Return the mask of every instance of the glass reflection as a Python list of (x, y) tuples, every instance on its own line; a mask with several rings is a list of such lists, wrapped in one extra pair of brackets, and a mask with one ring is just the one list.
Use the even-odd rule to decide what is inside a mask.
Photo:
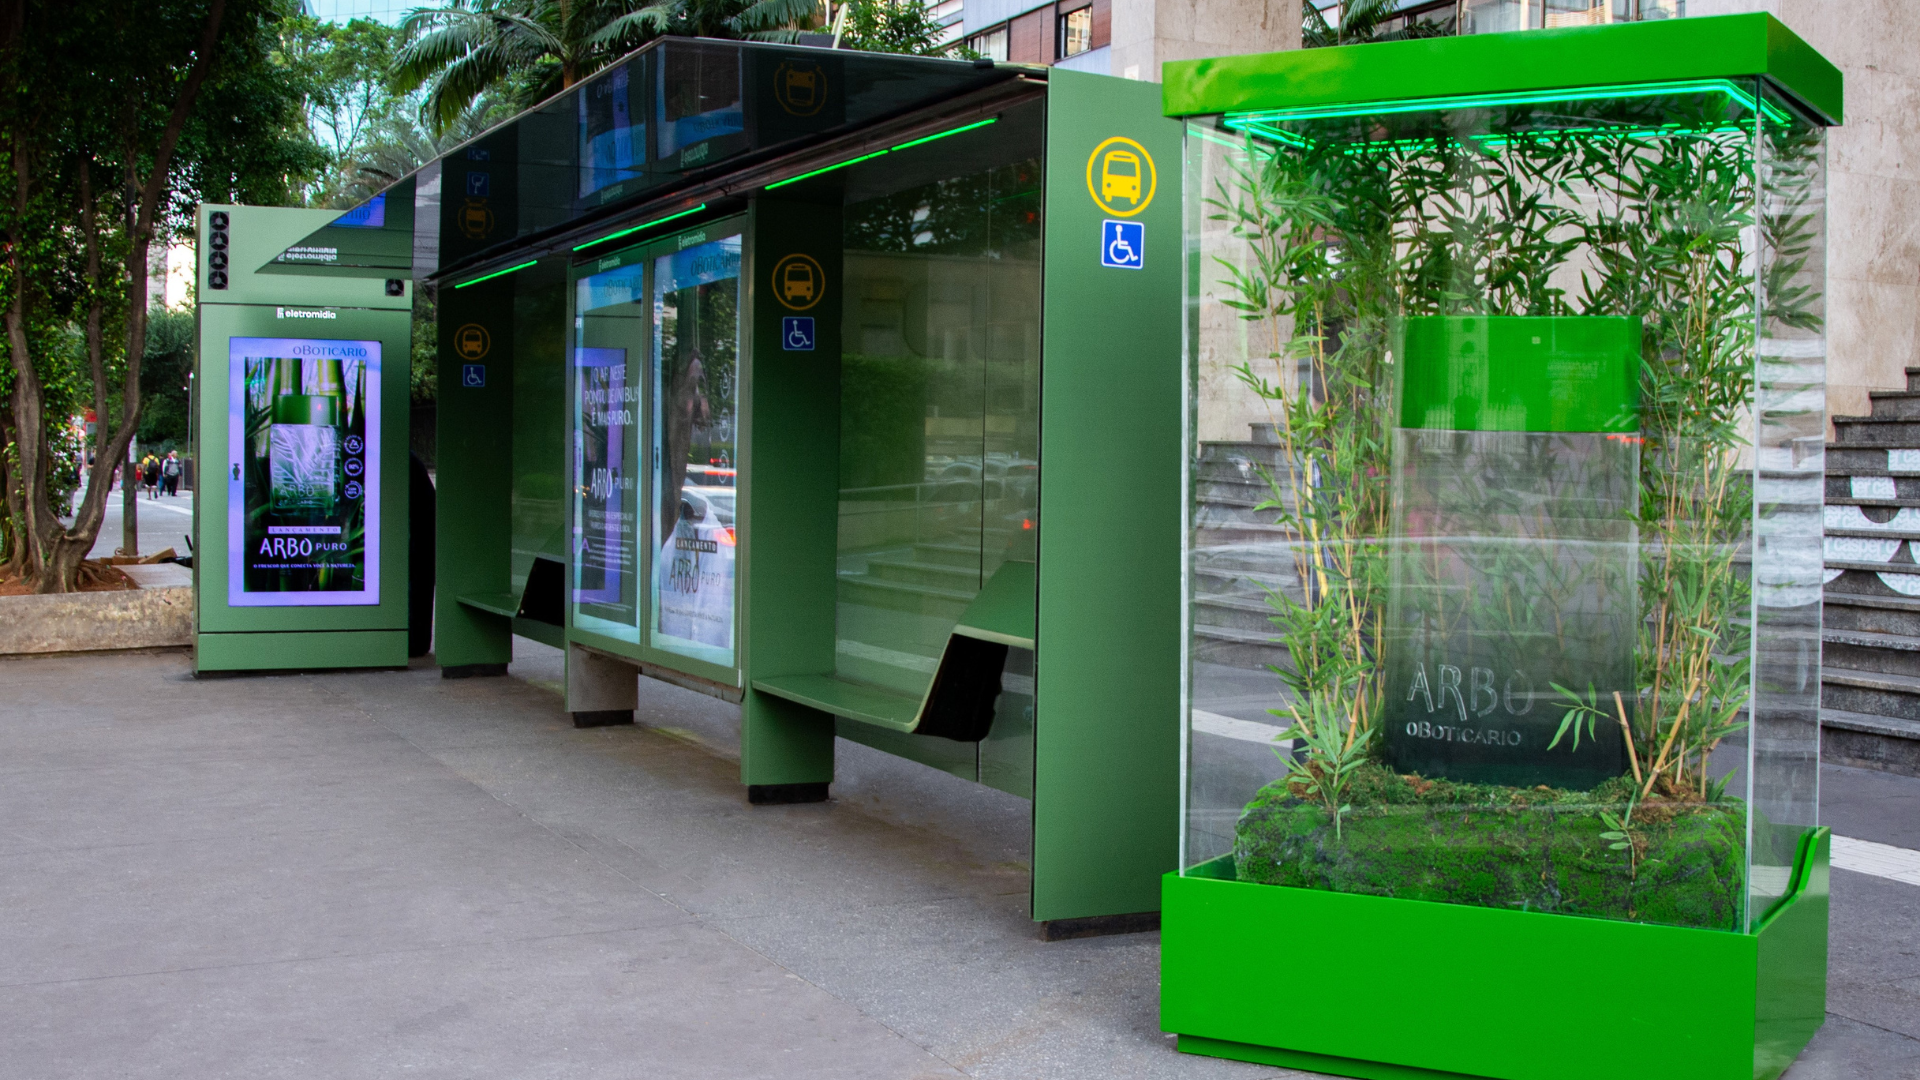
[(653, 262), (654, 359), (651, 380), (654, 455), (653, 502), (659, 545), (653, 576), (653, 646), (725, 666), (734, 664), (736, 532), (735, 511), (738, 310), (741, 239), (736, 235), (660, 256)]

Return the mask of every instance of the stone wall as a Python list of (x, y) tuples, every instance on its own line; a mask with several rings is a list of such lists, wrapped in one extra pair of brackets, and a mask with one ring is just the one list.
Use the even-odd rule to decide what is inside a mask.
[(1840, 68), (1846, 79), (1844, 125), (1829, 132), (1828, 257), (1829, 261), (1828, 414), (1861, 415), (1869, 413), (1868, 389), (1905, 390), (1904, 367), (1920, 365), (1920, 167), (1920, 17), (1920, 0), (1687, 0), (1689, 17), (1756, 11), (1769, 11)]
[(1110, 73), (1117, 76), (1159, 82), (1164, 62), (1229, 55), (1270, 52), (1299, 48), (1301, 40), (1301, 0), (1113, 0)]
[(0, 597), (0, 656), (186, 646), (192, 644), (194, 599), (192, 587), (173, 587), (119, 591)]

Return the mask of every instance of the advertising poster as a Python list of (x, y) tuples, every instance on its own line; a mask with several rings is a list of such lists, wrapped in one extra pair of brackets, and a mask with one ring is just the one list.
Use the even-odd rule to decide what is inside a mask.
[(233, 337), (230, 341), (228, 472), (228, 601), (231, 606), (375, 605), (379, 603), (380, 342), (360, 340)]
[(655, 348), (653, 365), (655, 490), (659, 545), (654, 575), (656, 646), (724, 665), (733, 663), (736, 552), (737, 546), (735, 444), (740, 238), (734, 235), (657, 258), (654, 273)]
[(574, 599), (594, 615), (631, 627), (635, 624), (635, 591), (632, 572), (636, 551), (636, 511), (631, 463), (638, 390), (628, 385), (625, 348), (577, 348), (575, 355), (578, 430), (576, 436), (577, 513), (575, 522), (577, 579)]

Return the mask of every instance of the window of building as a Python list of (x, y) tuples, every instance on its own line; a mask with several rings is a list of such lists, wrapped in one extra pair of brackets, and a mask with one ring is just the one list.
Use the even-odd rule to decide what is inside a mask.
[(1000, 62), (1008, 61), (1008, 28), (1004, 25), (973, 37), (967, 43), (969, 47), (984, 58)]
[(1061, 59), (1088, 51), (1091, 47), (1093, 24), (1093, 11), (1090, 5), (1059, 15), (1058, 54)]

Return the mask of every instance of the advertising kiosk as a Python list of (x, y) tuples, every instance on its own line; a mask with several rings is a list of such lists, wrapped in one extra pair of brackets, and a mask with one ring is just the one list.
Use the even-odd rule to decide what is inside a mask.
[(332, 211), (205, 204), (197, 212), (197, 459), (204, 469), (194, 502), (195, 662), (197, 672), (406, 666), (408, 653), (408, 400), (412, 289), (406, 280), (268, 272), (269, 262), (308, 234), (341, 216)]
[[(1180, 869), (1164, 879), (1162, 1023), (1185, 1051), (1359, 1077), (1741, 1080), (1781, 1074), (1824, 1020), (1828, 839), (1817, 818), (1825, 323), (1825, 130), (1842, 119), (1840, 73), (1770, 15), (1746, 15), (1365, 45), (1168, 64), (1164, 107), (1186, 121), (1188, 424), (1186, 743)], [(1271, 725), (1268, 746), (1201, 738), (1205, 717)]]
[[(1162, 872), (1174, 866), (1177, 776), (1180, 124), (1160, 115), (1157, 87), (1069, 71), (698, 39), (665, 39), (431, 163), (384, 192), (384, 229), (320, 228), (276, 257), (283, 268), (322, 252), (334, 273), (411, 274), (437, 285), (439, 359), (437, 660), (449, 678), (504, 672), (516, 633), (566, 650), (566, 707), (580, 725), (632, 722), (639, 674), (742, 703), (742, 783), (754, 804), (827, 799), (840, 737), (1032, 800), (1032, 914), (1050, 936), (1152, 926)], [(400, 204), (413, 208), (406, 238), (396, 232)]]

